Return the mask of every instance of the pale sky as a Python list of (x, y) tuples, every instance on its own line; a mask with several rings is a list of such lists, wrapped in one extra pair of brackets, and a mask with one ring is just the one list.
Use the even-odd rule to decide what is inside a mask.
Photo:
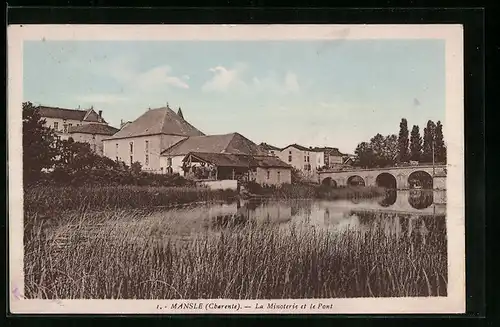
[(148, 109), (168, 105), (175, 110), (181, 106), (185, 119), (206, 134), (240, 133), (256, 143), (265, 142), (281, 147), (294, 143), (306, 146), (333, 146), (345, 153), (353, 153), (357, 144), (368, 140), (377, 133), (383, 134), (398, 133), (401, 118), (407, 118), (410, 131), (413, 124), (419, 125), (422, 132), (428, 119), (445, 122), (445, 73), (444, 40), (402, 40), (239, 41), (25, 41), (24, 46), (24, 76), (23, 99), (38, 104), (71, 108), (87, 108), (93, 105), (95, 110), (103, 110), (103, 116), (111, 125), (119, 127), (120, 120), (134, 120)]

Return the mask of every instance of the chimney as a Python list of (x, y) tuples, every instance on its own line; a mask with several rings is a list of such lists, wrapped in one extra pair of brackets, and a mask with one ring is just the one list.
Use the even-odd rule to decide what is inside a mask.
[(123, 128), (124, 123), (123, 120), (124, 119), (121, 119), (120, 124), (120, 129)]

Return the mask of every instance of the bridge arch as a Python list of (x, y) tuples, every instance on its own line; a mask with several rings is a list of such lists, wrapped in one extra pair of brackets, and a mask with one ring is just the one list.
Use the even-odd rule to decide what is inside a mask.
[(433, 189), (433, 178), (430, 174), (425, 171), (421, 170), (417, 170), (409, 174), (408, 179), (408, 184), (410, 189)]
[(376, 177), (376, 185), (380, 187), (383, 187), (389, 189), (397, 189), (397, 181), (395, 176), (389, 173), (385, 172), (383, 172)]
[(333, 179), (331, 177), (327, 177), (323, 179), (321, 183), (322, 185), (336, 188), (337, 186), (337, 182)]
[(347, 185), (350, 186), (364, 186), (366, 185), (365, 181), (361, 176), (357, 175), (351, 175), (347, 180)]

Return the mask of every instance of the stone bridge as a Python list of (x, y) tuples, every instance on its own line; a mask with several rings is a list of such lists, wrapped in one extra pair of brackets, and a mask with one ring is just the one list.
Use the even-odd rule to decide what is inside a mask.
[(380, 186), (393, 189), (405, 190), (414, 188), (433, 189), (443, 190), (446, 189), (446, 178), (447, 172), (446, 165), (441, 164), (439, 165), (422, 165), (395, 167), (364, 169), (334, 170), (326, 170), (318, 173), (320, 183), (330, 185), (336, 187), (353, 185), (368, 186)]

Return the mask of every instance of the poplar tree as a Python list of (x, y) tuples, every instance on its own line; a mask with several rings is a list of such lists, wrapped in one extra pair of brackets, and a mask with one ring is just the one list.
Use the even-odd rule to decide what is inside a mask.
[(409, 134), (407, 121), (404, 117), (400, 123), (400, 129), (398, 139), (398, 161), (400, 162), (404, 162), (408, 161), (410, 156), (409, 153)]
[(419, 128), (417, 125), (413, 125), (410, 138), (410, 160), (416, 161), (420, 161), (422, 153), (422, 139), (420, 135)]
[(436, 127), (435, 123), (431, 120), (429, 120), (425, 129), (424, 127), (423, 146), (422, 161), (425, 162), (432, 162), (433, 152), (433, 146), (436, 147), (435, 146), (434, 142), (435, 136), (435, 131)]
[(446, 154), (447, 156), (446, 148), (444, 140), (443, 131), (443, 127), (440, 121), (438, 121), (436, 125), (434, 138), (435, 146), (435, 158), (436, 162), (442, 163), (446, 163)]

